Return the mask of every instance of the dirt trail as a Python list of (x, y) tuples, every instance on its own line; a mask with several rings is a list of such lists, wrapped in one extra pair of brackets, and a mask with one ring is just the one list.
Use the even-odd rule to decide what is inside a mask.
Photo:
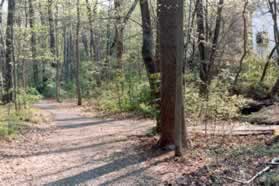
[[(0, 186), (21, 185), (45, 185), (49, 186), (56, 185), (65, 185), (69, 186), (74, 185), (122, 185), (126, 186), (147, 185), (162, 185), (166, 182), (180, 178), (182, 174), (188, 175), (197, 174), (202, 167), (207, 167), (208, 158), (203, 149), (204, 141), (197, 141), (192, 150), (194, 152), (186, 154), (185, 162), (180, 163), (173, 160), (173, 152), (168, 152), (157, 150), (150, 150), (150, 144), (157, 141), (154, 138), (134, 137), (138, 135), (142, 136), (151, 128), (154, 126), (154, 122), (150, 120), (126, 120), (90, 118), (82, 115), (85, 114), (77, 107), (72, 103), (60, 104), (49, 101), (45, 101), (35, 106), (52, 113), (54, 122), (51, 124), (44, 124), (35, 126), (25, 135), (12, 142), (6, 143), (0, 143)], [(229, 124), (230, 128), (226, 125), (211, 126), (209, 132), (226, 133), (240, 135), (248, 131), (252, 132), (266, 130), (278, 130), (278, 126), (233, 125)], [(190, 132), (203, 132), (204, 126), (189, 127)], [(186, 179), (192, 179), (191, 176)]]
[(136, 142), (127, 138), (132, 135), (144, 134), (149, 128), (153, 126), (153, 122), (147, 121), (119, 120), (107, 119), (105, 120), (85, 117), (80, 115), (77, 111), (61, 107), (57, 104), (52, 102), (42, 102), (36, 106), (52, 113), (54, 117), (54, 124), (40, 129), (24, 140), (10, 144), (0, 144), (0, 185), (76, 185), (80, 184), (85, 185), (157, 185), (160, 183), (148, 172), (146, 153), (133, 150)]

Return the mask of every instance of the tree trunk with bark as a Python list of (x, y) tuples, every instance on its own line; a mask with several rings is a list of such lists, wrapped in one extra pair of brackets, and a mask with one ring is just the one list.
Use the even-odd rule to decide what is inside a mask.
[(12, 78), (13, 77), (12, 73), (13, 55), (14, 49), (13, 45), (14, 39), (14, 25), (15, 7), (16, 3), (15, 0), (9, 0), (8, 3), (8, 14), (7, 21), (6, 40), (6, 58), (5, 65), (4, 80), (5, 94), (3, 97), (3, 103), (9, 103), (13, 101), (13, 95), (12, 91), (13, 87)]
[(0, 5), (0, 62), (1, 60), (0, 65), (0, 72), (2, 73), (0, 77), (1, 79), (0, 85), (1, 89), (0, 96), (2, 97), (4, 93), (3, 90), (3, 75), (4, 71), (5, 55), (5, 44), (3, 32), (2, 27), (3, 27), (2, 16), (2, 9), (4, 4), (4, 0), (1, 0)]
[(187, 145), (186, 140), (187, 136), (185, 128), (184, 108), (183, 89), (183, 76), (184, 42), (184, 33), (183, 29), (184, 17), (184, 0), (176, 0), (172, 3), (174, 3), (175, 9), (173, 17), (173, 22), (177, 21), (176, 22), (176, 31), (172, 34), (176, 35), (176, 85), (175, 118), (175, 147), (176, 145), (175, 154), (177, 156), (182, 156), (183, 154), (184, 149)]
[(205, 27), (204, 8), (203, 0), (197, 0), (197, 9), (196, 13), (197, 19), (197, 23), (198, 41), (198, 45), (200, 60), (199, 65), (200, 63), (200, 77), (201, 81), (200, 88), (200, 94), (203, 95), (207, 94), (208, 90), (208, 76), (207, 78), (208, 67), (207, 62), (208, 64), (207, 57), (207, 48), (205, 44), (206, 42), (205, 33), (206, 35)]
[[(41, 72), (42, 72), (41, 76), (42, 80), (42, 84), (40, 86), (40, 90), (43, 91), (47, 85), (48, 77), (46, 75), (46, 69), (47, 65), (45, 60), (43, 60), (41, 61), (42, 65), (42, 69)], [(39, 8), (40, 22), (42, 26), (46, 26), (47, 24), (47, 19), (43, 12), (43, 8), (41, 2), (39, 2)], [(41, 34), (40, 37), (41, 37), (40, 41), (40, 45), (41, 49), (46, 49), (47, 47), (47, 45), (44, 38), (44, 34)]]
[(56, 4), (55, 9), (55, 39), (56, 43), (55, 48), (56, 67), (56, 97), (58, 102), (61, 102), (60, 98), (61, 84), (61, 64), (59, 56), (59, 41), (58, 22), (59, 12), (58, 8), (58, 4)]
[(247, 22), (247, 16), (246, 18), (247, 9), (249, 1), (247, 0), (245, 0), (244, 6), (242, 14), (243, 24), (243, 53), (240, 60), (239, 64), (239, 68), (235, 77), (234, 84), (234, 88), (237, 85), (240, 74), (242, 71), (243, 66), (243, 62), (247, 54), (248, 37)]
[[(153, 33), (152, 29), (150, 13), (148, 1), (146, 0), (141, 0), (140, 2), (141, 16), (142, 20), (143, 38), (142, 54), (145, 66), (149, 80), (150, 88), (151, 89), (152, 103), (155, 109), (159, 111), (160, 90), (160, 86), (158, 82), (159, 76), (158, 78), (159, 71), (158, 66), (156, 63), (156, 57), (160, 57), (158, 56), (154, 57), (153, 50), (153, 45), (154, 47), (153, 40)], [(160, 131), (159, 122), (159, 118), (155, 118), (157, 119), (157, 126), (156, 128), (158, 133)]]
[[(96, 8), (92, 11), (89, 1), (90, 0), (86, 0), (87, 14), (89, 22), (90, 37), (90, 41), (89, 44), (90, 42), (89, 46), (90, 44), (89, 50), (90, 58), (96, 60), (97, 60), (97, 52), (94, 35), (96, 34), (94, 34), (93, 21), (94, 21), (93, 16), (93, 12), (95, 15)], [(95, 6), (97, 5), (98, 1), (96, 1), (95, 4)]]
[(76, 3), (77, 9), (77, 19), (76, 36), (76, 90), (78, 102), (77, 103), (79, 106), (82, 105), (81, 91), (80, 82), (80, 58), (79, 43), (80, 27), (80, 0), (77, 0), (77, 5)]
[(115, 27), (115, 46), (116, 52), (117, 68), (120, 70), (122, 67), (122, 59), (124, 46), (123, 42), (124, 32), (123, 26), (124, 26), (122, 22), (121, 15), (121, 11), (123, 0), (114, 0), (114, 6), (116, 14)]
[(181, 155), (182, 153), (183, 141), (182, 137), (185, 136), (183, 128), (184, 121), (183, 100), (182, 88), (183, 84), (182, 79), (183, 45), (183, 0), (159, 0), (160, 9), (159, 13), (160, 21), (160, 50), (161, 72), (161, 116), (160, 114), (161, 122), (161, 134), (159, 144), (162, 147), (170, 146), (176, 144), (176, 155)]
[(57, 56), (56, 45), (55, 28), (55, 24), (53, 16), (53, 0), (48, 0), (48, 13), (49, 29), (50, 45), (50, 49), (52, 56), (54, 60), (53, 64), (54, 63), (56, 67), (56, 101), (59, 102), (60, 102), (60, 97), (59, 92), (60, 86), (58, 84), (59, 70), (59, 66)]
[(33, 4), (33, 0), (28, 0), (29, 6), (29, 22), (31, 30), (31, 51), (32, 55), (33, 71), (33, 81), (36, 88), (38, 89), (40, 85), (39, 78), (39, 74), (38, 61), (36, 60), (37, 54), (37, 52), (36, 47), (37, 49), (36, 42), (36, 41), (35, 22), (35, 18)]

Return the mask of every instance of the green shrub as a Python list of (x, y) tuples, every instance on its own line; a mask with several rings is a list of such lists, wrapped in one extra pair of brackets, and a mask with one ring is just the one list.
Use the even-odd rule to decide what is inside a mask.
[(1, 106), (0, 109), (1, 114), (0, 115), (0, 137), (10, 137), (16, 135), (18, 131), (22, 128), (22, 122), (31, 116), (28, 114), (26, 114), (30, 111), (29, 109), (25, 109), (17, 112), (13, 109), (13, 105), (8, 105), (6, 106)]
[(141, 114), (147, 117), (155, 117), (156, 113), (152, 105), (150, 104), (151, 100), (149, 84), (145, 81), (138, 78), (138, 77), (127, 76), (125, 77), (119, 77), (114, 81), (110, 83), (103, 86), (100, 94), (97, 99), (97, 102), (100, 109), (110, 112), (136, 112)]
[(28, 107), (33, 104), (39, 101), (42, 97), (39, 93), (35, 88), (30, 88), (25, 91), (26, 90), (20, 89), (17, 93), (17, 103), (20, 105), (25, 105), (23, 106)]
[[(258, 58), (252, 57), (254, 56), (249, 56), (245, 61), (243, 65), (243, 70), (240, 77), (240, 81), (238, 82), (244, 82), (250, 84), (258, 84), (262, 75), (262, 74), (266, 61), (264, 61)], [(279, 72), (278, 66), (272, 61), (270, 64), (266, 75), (265, 78), (264, 84), (269, 87), (272, 87), (276, 80), (278, 76)]]
[(54, 98), (56, 95), (56, 83), (54, 82), (50, 82), (46, 83), (46, 84), (43, 90), (42, 91), (42, 95), (46, 98)]
[(192, 118), (198, 119), (202, 115), (206, 115), (206, 119), (232, 119), (238, 117), (240, 113), (240, 108), (246, 103), (246, 99), (241, 95), (237, 95), (231, 96), (226, 85), (221, 83), (220, 81), (214, 80), (210, 88), (210, 94), (208, 100), (204, 99), (199, 96), (199, 91), (198, 87), (194, 84), (188, 85), (186, 89), (185, 98), (185, 108), (188, 116)]

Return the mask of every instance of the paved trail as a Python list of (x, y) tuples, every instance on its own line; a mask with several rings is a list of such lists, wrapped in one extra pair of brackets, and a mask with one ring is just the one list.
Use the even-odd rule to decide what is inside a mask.
[(0, 144), (0, 185), (80, 185), (159, 185), (158, 181), (148, 173), (148, 166), (145, 152), (135, 151), (133, 148), (136, 142), (127, 138), (132, 135), (144, 134), (152, 125), (152, 122), (148, 121), (116, 120), (109, 119), (105, 120), (83, 117), (76, 111), (61, 107), (57, 104), (52, 102), (44, 102), (36, 106), (52, 113), (54, 117), (54, 123), (52, 127), (48, 126), (43, 128), (38, 129), (30, 136), (23, 141), (10, 144)]

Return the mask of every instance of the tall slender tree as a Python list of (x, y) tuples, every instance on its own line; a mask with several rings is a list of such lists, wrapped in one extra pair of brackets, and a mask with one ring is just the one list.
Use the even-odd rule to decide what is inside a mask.
[[(91, 6), (91, 4), (90, 6), (89, 0), (86, 0), (87, 14), (89, 22), (90, 38), (90, 42), (89, 46), (90, 44), (89, 50), (90, 58), (93, 59), (93, 57), (96, 61), (97, 57), (96, 44), (95, 42), (94, 33), (93, 23), (94, 19), (93, 18), (93, 13), (95, 14), (96, 8), (94, 8), (93, 12)], [(98, 1), (96, 1), (95, 3), (95, 7), (97, 5)]]
[[(142, 21), (143, 39), (142, 54), (145, 66), (149, 80), (150, 87), (153, 100), (153, 104), (156, 110), (159, 110), (159, 103), (160, 95), (158, 83), (157, 79), (158, 79), (159, 68), (157, 63), (155, 62), (158, 60), (159, 56), (154, 56), (153, 47), (154, 47), (153, 34), (149, 6), (149, 2), (146, 0), (140, 0), (140, 5)], [(157, 126), (156, 128), (158, 133), (160, 131), (159, 120), (159, 118), (155, 118), (157, 119)], [(160, 52), (156, 52), (157, 55)]]
[[(47, 22), (47, 15), (46, 17), (43, 11), (43, 8), (42, 3), (40, 0), (38, 3), (39, 14), (40, 16), (40, 22), (41, 26), (45, 27), (48, 23)], [(43, 83), (41, 85), (42, 90), (44, 90), (45, 89), (48, 78), (46, 75), (46, 62), (43, 58), (41, 61), (42, 65), (42, 81)], [(40, 46), (41, 50), (43, 50), (47, 48), (47, 45), (45, 41), (44, 36), (46, 34), (42, 33), (40, 36), (41, 39), (39, 40), (40, 42)]]
[(56, 67), (56, 99), (59, 103), (60, 101), (60, 90), (59, 71), (59, 66), (57, 56), (56, 45), (55, 28), (55, 24), (53, 16), (53, 11), (52, 11), (54, 7), (53, 6), (53, 0), (48, 0), (48, 13), (49, 29), (50, 45), (50, 49), (52, 56), (54, 60), (53, 64), (54, 63)]
[(176, 35), (176, 41), (175, 39), (176, 45), (176, 89), (175, 110), (175, 147), (176, 145), (175, 154), (177, 156), (182, 156), (183, 154), (184, 148), (187, 147), (186, 138), (188, 137), (186, 132), (184, 112), (183, 85), (183, 72), (184, 50), (184, 32), (183, 28), (184, 22), (184, 0), (176, 0), (175, 4), (175, 11), (173, 21), (174, 23), (176, 20), (176, 28), (173, 34)]
[(77, 0), (76, 4), (77, 10), (77, 18), (76, 35), (76, 87), (78, 103), (76, 104), (81, 105), (82, 105), (81, 91), (80, 82), (80, 53), (79, 48), (80, 26), (80, 0)]
[[(4, 70), (5, 53), (5, 45), (4, 47), (5, 43), (3, 33), (2, 26), (3, 28), (2, 15), (2, 9), (5, 1), (3, 0), (1, 0), (0, 5), (0, 62), (1, 60), (0, 65), (0, 72), (3, 72)], [(1, 82), (2, 80), (2, 74), (1, 76)], [(1, 85), (4, 83), (0, 82)], [(1, 93), (2, 94), (3, 89), (0, 90), (2, 90)]]
[(241, 73), (243, 68), (243, 64), (244, 60), (247, 55), (248, 37), (247, 20), (247, 15), (246, 17), (247, 11), (247, 9), (249, 1), (247, 0), (244, 1), (244, 6), (242, 14), (243, 24), (243, 53), (240, 59), (239, 64), (239, 68), (237, 72), (234, 80), (234, 84), (232, 85), (236, 86), (238, 82), (240, 74)]
[(60, 100), (61, 82), (61, 63), (60, 58), (59, 35), (60, 32), (58, 31), (59, 29), (58, 25), (59, 13), (59, 8), (57, 3), (56, 2), (55, 9), (55, 23), (54, 21), (55, 29), (55, 42), (56, 40), (55, 50), (56, 68), (56, 93), (57, 101), (59, 102), (62, 100)]
[(207, 50), (205, 38), (205, 27), (204, 5), (203, 0), (197, 0), (197, 12), (196, 10), (197, 18), (197, 23), (198, 41), (198, 46), (200, 58), (200, 77), (202, 81), (201, 82), (200, 89), (200, 93), (204, 94), (204, 93), (206, 94), (208, 90), (207, 83), (208, 85), (207, 78), (207, 70), (208, 72), (207, 63)]
[(14, 20), (16, 3), (15, 0), (9, 0), (8, 3), (8, 14), (7, 21), (6, 40), (6, 58), (5, 65), (4, 80), (5, 94), (3, 97), (3, 101), (4, 103), (8, 103), (12, 102), (13, 98), (12, 87), (13, 89), (12, 76), (12, 66), (14, 58), (13, 59), (14, 46), (13, 48), (14, 40)]
[(39, 74), (38, 61), (36, 59), (37, 55), (37, 51), (36, 48), (37, 48), (36, 44), (36, 40), (35, 23), (35, 19), (33, 3), (34, 0), (28, 0), (29, 6), (29, 22), (31, 30), (31, 50), (32, 54), (33, 70), (33, 79), (35, 87), (38, 89), (40, 85), (39, 80)]
[(121, 16), (121, 9), (123, 1), (124, 0), (114, 0), (114, 6), (116, 14), (115, 25), (115, 43), (116, 53), (117, 65), (119, 69), (122, 67), (122, 63), (123, 49), (123, 41), (124, 33), (122, 28), (123, 26)]

